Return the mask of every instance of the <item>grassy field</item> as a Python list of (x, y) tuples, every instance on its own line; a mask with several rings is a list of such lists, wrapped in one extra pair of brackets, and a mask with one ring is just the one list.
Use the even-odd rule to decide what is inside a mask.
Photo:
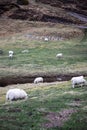
[[(50, 41), (46, 42), (43, 40), (38, 40), (30, 39), (25, 37), (25, 34), (15, 34), (17, 35), (13, 35), (5, 37), (0, 37), (0, 49), (2, 49), (4, 53), (2, 54), (4, 55), (0, 55), (0, 70), (1, 76), (6, 75), (19, 74), (43, 72), (45, 73), (48, 72), (67, 73), (80, 72), (84, 72), (84, 74), (87, 70), (87, 66), (86, 68), (87, 62), (87, 39), (84, 40), (84, 37), (82, 41), (82, 37), (78, 37), (77, 39), (68, 40)], [(12, 60), (10, 60), (8, 56), (8, 52), (9, 50), (13, 50), (14, 52), (14, 56)], [(63, 58), (61, 59), (57, 59), (56, 56), (57, 53), (61, 53), (62, 52), (63, 54)], [(22, 53), (23, 49), (24, 51), (26, 49), (30, 52), (26, 53)]]
[[(44, 130), (48, 129), (51, 130), (82, 130), (87, 129), (87, 87), (71, 89), (71, 83), (72, 82), (68, 81), (66, 82), (55, 82), (51, 83), (33, 84), (20, 84), (3, 87), (0, 87), (0, 130)], [(0, 54), (0, 78), (4, 76), (4, 77), (10, 75), (23, 75), (37, 73), (47, 73), (51, 72), (60, 74), (77, 73), (83, 73), (83, 74), (87, 73), (87, 36), (79, 36), (76, 38), (69, 40), (66, 39), (57, 41), (52, 40), (52, 41), (45, 42), (44, 40), (32, 39), (25, 36), (25, 33), (17, 33), (17, 34), (5, 36), (1, 36), (0, 39), (0, 49), (3, 50), (3, 54)], [(16, 101), (12, 103), (5, 103), (5, 97), (6, 93), (9, 88), (22, 88), (28, 93), (29, 97), (26, 101)], [(9, 59), (8, 54), (9, 49), (14, 51), (14, 55), (13, 59)], [(56, 56), (57, 53), (63, 53), (63, 58), (61, 59), (57, 59)], [(63, 31), (60, 29), (61, 32), (64, 32), (64, 30), (68, 32), (70, 28), (66, 29), (63, 28)], [(23, 53), (21, 52), (26, 49), (30, 52), (27, 53)], [(33, 34), (35, 31), (37, 30), (33, 30)], [(49, 29), (48, 34), (51, 30)], [(38, 29), (42, 32), (40, 28)], [(53, 32), (55, 32), (54, 29)]]
[[(0, 92), (2, 92), (2, 94), (0, 96), (0, 130), (6, 130), (4, 129), (11, 130), (11, 129), (18, 130), (44, 130), (48, 129), (53, 130), (76, 130), (76, 129), (80, 130), (87, 129), (87, 89), (86, 87), (80, 88), (71, 89), (71, 84), (68, 80), (68, 82), (63, 82), (57, 83), (59, 82), (41, 84), (37, 85), (33, 84), (28, 84), (14, 85), (8, 86), (4, 88), (0, 88)], [(9, 103), (9, 102), (5, 104), (5, 94), (8, 89), (12, 87), (13, 88), (17, 87), (18, 88), (23, 88), (28, 93), (29, 97), (26, 101), (14, 101), (13, 103)]]

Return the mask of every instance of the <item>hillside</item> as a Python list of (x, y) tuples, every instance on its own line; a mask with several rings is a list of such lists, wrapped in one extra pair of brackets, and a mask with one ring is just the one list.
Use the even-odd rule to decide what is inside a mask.
[[(84, 74), (82, 75), (87, 76), (86, 66), (87, 48), (86, 42), (87, 40), (86, 36), (87, 36), (86, 32), (87, 24), (87, 10), (86, 6), (87, 2), (84, 0), (84, 2), (75, 0), (67, 0), (66, 2), (63, 0), (33, 0), (28, 2), (30, 3), (25, 5), (19, 3), (15, 0), (12, 1), (8, 0), (1, 1), (3, 0), (0, 1), (0, 51), (4, 50), (3, 51), (3, 56), (1, 53), (0, 56), (0, 86), (6, 86), (6, 85), (14, 83), (14, 84), (19, 83), (33, 82), (34, 78), (39, 75), (44, 77), (46, 82), (56, 81), (58, 76), (62, 80), (70, 80), (72, 76)], [(65, 58), (58, 62), (55, 57), (55, 56), (58, 51), (60, 52), (61, 51), (65, 53)], [(9, 49), (13, 49), (15, 51), (14, 60), (10, 61), (9, 62), (8, 55), (8, 51)], [(26, 48), (29, 49), (29, 53), (24, 55), (20, 52)], [(45, 43), (44, 40), (45, 36), (49, 37), (49, 42)], [(69, 42), (67, 40), (73, 40)]]
[(3, 1), (0, 2), (0, 18), (8, 19), (13, 19), (17, 20), (18, 19), (22, 20), (35, 21), (49, 22), (58, 23), (62, 23), (75, 24), (79, 24), (83, 25), (87, 24), (87, 9), (86, 7), (87, 3), (86, 1), (82, 2), (71, 0), (67, 0), (66, 2), (63, 0), (35, 0), (29, 1), (29, 4), (27, 5), (20, 4), (15, 1), (17, 0), (15, 0), (11, 2), (8, 0), (7, 1), (5, 0), (5, 2)]
[[(87, 0), (0, 0), (0, 130), (63, 130), (87, 130), (87, 85), (77, 84), (75, 88), (72, 88), (72, 84), (71, 79), (74, 76), (79, 76), (83, 75), (87, 82)], [(7, 100), (6, 98), (6, 94), (8, 90), (13, 88), (17, 88), (22, 89), (28, 94), (28, 98), (25, 100), (16, 100), (16, 97), (10, 92), (15, 101), (9, 101), (9, 95)], [(35, 84), (34, 81), (36, 77), (43, 77), (43, 83), (39, 83)], [(12, 57), (9, 57), (9, 51), (13, 51)], [(62, 53), (62, 57), (57, 57), (57, 54), (59, 54)], [(46, 42), (45, 38), (49, 39)], [(18, 91), (16, 95), (18, 98)]]

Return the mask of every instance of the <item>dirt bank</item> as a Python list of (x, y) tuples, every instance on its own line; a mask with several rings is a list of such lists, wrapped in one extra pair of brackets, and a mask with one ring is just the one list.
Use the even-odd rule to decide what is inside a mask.
[(33, 75), (29, 74), (31, 75), (21, 76), (9, 76), (0, 78), (0, 87), (4, 87), (8, 85), (15, 84), (20, 84), (29, 83), (33, 83), (34, 79), (39, 76), (42, 76), (44, 78), (44, 82), (53, 82), (58, 81), (58, 82), (62, 81), (66, 81), (70, 80), (73, 76), (81, 76), (79, 75), (87, 76), (87, 73), (82, 74), (84, 73), (80, 73), (76, 74), (78, 73), (63, 74), (51, 74), (47, 73), (49, 74), (31, 74)]

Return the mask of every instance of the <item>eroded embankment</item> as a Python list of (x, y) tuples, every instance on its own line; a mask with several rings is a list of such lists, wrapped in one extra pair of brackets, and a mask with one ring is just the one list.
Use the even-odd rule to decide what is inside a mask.
[(33, 83), (33, 82), (35, 78), (40, 76), (44, 78), (44, 82), (53, 82), (58, 81), (58, 82), (62, 81), (66, 81), (71, 80), (72, 77), (75, 76), (81, 76), (79, 75), (87, 76), (87, 73), (82, 74), (80, 73), (76, 74), (78, 73), (72, 73), (68, 74), (34, 74), (30, 75), (32, 74), (24, 76), (22, 75), (23, 76), (18, 75), (20, 76), (8, 76), (0, 78), (0, 87), (4, 87), (8, 85), (15, 84), (20, 84), (29, 83)]

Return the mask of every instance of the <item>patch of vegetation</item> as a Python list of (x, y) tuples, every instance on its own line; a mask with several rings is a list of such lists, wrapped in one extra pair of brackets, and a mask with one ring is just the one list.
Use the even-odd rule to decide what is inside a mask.
[[(40, 41), (34, 40), (24, 39), (16, 37), (15, 40), (11, 41), (12, 39), (4, 39), (1, 40), (2, 44), (0, 44), (0, 47), (3, 51), (3, 55), (0, 55), (0, 66), (1, 70), (3, 67), (6, 72), (8, 67), (8, 71), (11, 71), (12, 69), (19, 70), (23, 72), (27, 70), (29, 70), (29, 73), (38, 72), (56, 72), (61, 73), (78, 72), (86, 72), (87, 56), (87, 46), (86, 42), (81, 42), (81, 40), (79, 39), (75, 40), (57, 41), (50, 41), (46, 42), (39, 40)], [(13, 50), (14, 52), (14, 56), (12, 60), (10, 60), (8, 56), (8, 52), (9, 50)], [(62, 52), (63, 54), (63, 58), (59, 59), (56, 58), (56, 54)], [(23, 49), (24, 51), (26, 49), (30, 52), (26, 53), (22, 53)], [(19, 71), (17, 72), (20, 73)]]
[[(19, 129), (24, 130), (28, 129), (37, 130), (45, 130), (48, 128), (45, 127), (44, 129), (43, 124), (45, 123), (49, 123), (49, 120), (46, 118), (49, 113), (55, 113), (56, 115), (61, 112), (65, 110), (69, 110), (72, 109), (77, 112), (72, 113), (70, 117), (64, 122), (62, 126), (50, 127), (49, 129), (52, 130), (62, 129), (63, 130), (68, 129), (66, 130), (73, 129), (77, 129), (81, 130), (83, 129), (87, 129), (87, 109), (85, 109), (87, 105), (86, 106), (87, 102), (86, 98), (87, 96), (86, 88), (78, 88), (72, 89), (71, 86), (70, 82), (62, 82), (64, 83), (56, 84), (51, 84), (48, 86), (44, 85), (44, 84), (41, 86), (37, 85), (36, 87), (31, 87), (27, 84), (26, 86), (22, 85), (20, 87), (24, 88), (27, 93), (29, 94), (29, 98), (25, 101), (14, 101), (13, 103), (3, 104), (2, 103), (2, 99), (0, 99), (0, 128), (1, 130), (8, 129), (13, 129), (17, 130)], [(5, 99), (5, 95), (3, 94), (7, 91), (6, 90), (5, 88), (2, 94), (3, 99)], [(62, 118), (61, 116), (60, 118)], [(62, 117), (62, 114), (61, 115)], [(62, 123), (62, 120), (61, 121)]]

